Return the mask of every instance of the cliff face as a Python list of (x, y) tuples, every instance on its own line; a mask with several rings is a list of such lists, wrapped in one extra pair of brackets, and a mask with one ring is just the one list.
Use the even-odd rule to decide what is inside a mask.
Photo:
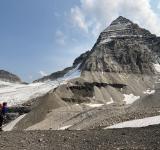
[(146, 74), (150, 74), (154, 73), (154, 70), (153, 63), (156, 62), (155, 55), (153, 52), (159, 51), (158, 50), (156, 42), (158, 43), (159, 39), (148, 31), (139, 27), (139, 26), (133, 23), (129, 20), (123, 17), (120, 17), (113, 21), (110, 26), (103, 31), (100, 35), (96, 43), (92, 49), (91, 52), (87, 58), (83, 63), (81, 67), (83, 71), (98, 71), (124, 73)]

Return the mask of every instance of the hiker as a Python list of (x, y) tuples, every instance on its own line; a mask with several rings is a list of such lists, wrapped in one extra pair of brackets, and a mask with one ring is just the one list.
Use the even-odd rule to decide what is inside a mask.
[(0, 112), (2, 108), (2, 104), (0, 102)]
[(5, 116), (7, 112), (7, 103), (5, 102), (4, 101), (1, 107), (0, 114), (0, 131), (2, 131), (2, 127)]

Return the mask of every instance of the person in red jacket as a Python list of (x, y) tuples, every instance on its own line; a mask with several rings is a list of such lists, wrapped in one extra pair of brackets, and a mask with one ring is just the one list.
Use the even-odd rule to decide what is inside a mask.
[(0, 131), (2, 131), (2, 127), (5, 116), (7, 112), (7, 104), (8, 103), (4, 102), (1, 108), (0, 113)]

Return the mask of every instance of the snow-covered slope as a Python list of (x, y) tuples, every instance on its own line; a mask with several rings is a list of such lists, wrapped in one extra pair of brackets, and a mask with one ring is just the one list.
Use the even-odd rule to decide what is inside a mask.
[(77, 67), (70, 71), (62, 78), (60, 78), (54, 81), (48, 81), (41, 83), (43, 82), (28, 84), (29, 85), (21, 84), (12, 83), (8, 82), (0, 81), (0, 103), (4, 102), (4, 101), (8, 103), (9, 106), (19, 105), (22, 104), (27, 101), (37, 97), (41, 96), (45, 94), (51, 90), (62, 84), (66, 84), (67, 82), (68, 81), (77, 77), (80, 77), (80, 72), (78, 69), (78, 65)]
[(116, 124), (112, 126), (107, 127), (104, 129), (119, 128), (124, 128), (133, 127), (131, 128), (140, 127), (147, 127), (145, 126), (160, 124), (160, 116), (155, 116), (153, 117), (149, 117), (141, 119), (132, 120)]
[(17, 84), (13, 85), (15, 84), (8, 84), (7, 82), (8, 86), (1, 88), (0, 89), (0, 102), (4, 102), (4, 101), (8, 103), (9, 107), (10, 106), (21, 104), (33, 98), (35, 98), (44, 94), (50, 90), (56, 87), (59, 84), (53, 83), (52, 84), (46, 83), (36, 83), (27, 85)]

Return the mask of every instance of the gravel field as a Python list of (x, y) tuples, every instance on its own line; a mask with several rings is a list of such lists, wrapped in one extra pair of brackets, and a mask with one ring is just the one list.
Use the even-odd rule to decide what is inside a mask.
[(135, 149), (140, 150), (155, 150), (160, 149), (160, 125), (156, 125), (158, 126), (151, 126), (143, 128), (133, 128), (106, 130), (91, 130), (69, 131), (68, 130), (62, 131), (20, 131), (4, 132), (0, 133), (1, 134), (0, 139), (0, 149), (7, 150), (115, 150), (125, 150)]

